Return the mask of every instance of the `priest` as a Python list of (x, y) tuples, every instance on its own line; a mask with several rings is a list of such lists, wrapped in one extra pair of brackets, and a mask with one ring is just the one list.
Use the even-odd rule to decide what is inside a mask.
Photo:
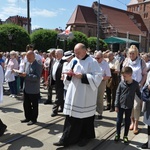
[[(102, 79), (102, 73), (100, 68), (96, 60), (89, 55), (87, 54), (87, 50), (84, 44), (80, 43), (79, 42), (76, 46), (75, 44), (74, 52), (75, 56), (70, 63), (70, 71), (67, 72), (67, 79), (71, 81), (67, 90), (65, 102), (64, 107), (64, 111), (63, 111), (66, 116), (64, 126), (63, 134), (58, 143), (52, 143), (56, 146), (67, 146), (78, 143), (79, 146), (85, 146), (91, 139), (95, 138), (94, 123), (94, 116), (96, 109), (96, 104), (97, 92), (98, 86), (99, 86)], [(74, 63), (76, 59), (77, 63)]]
[[(2, 102), (3, 98), (3, 88), (4, 74), (3, 69), (1, 65), (0, 66), (0, 102)], [(2, 121), (0, 118), (0, 135), (1, 137), (4, 133), (7, 127)]]

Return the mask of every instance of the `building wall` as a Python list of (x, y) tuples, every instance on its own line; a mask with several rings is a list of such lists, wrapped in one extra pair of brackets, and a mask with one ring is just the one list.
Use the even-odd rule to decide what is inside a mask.
[(72, 25), (72, 30), (75, 31), (79, 31), (85, 34), (86, 35), (88, 36), (86, 37), (96, 36), (96, 31), (97, 33), (96, 26), (94, 25), (90, 25), (86, 24), (85, 26), (85, 24), (75, 25), (76, 24)]
[(148, 30), (150, 31), (150, 2), (143, 2), (143, 0), (139, 1), (139, 4), (133, 5), (131, 5), (127, 6), (127, 9), (128, 11), (140, 14)]
[[(13, 23), (18, 25), (22, 27), (26, 30), (27, 30), (28, 20), (26, 17), (22, 17), (17, 15), (18, 16), (13, 16), (8, 18), (5, 22), (6, 23)], [(31, 18), (30, 20), (30, 30), (31, 28)]]
[[(145, 51), (146, 52), (147, 51), (146, 48), (147, 44), (146, 46), (147, 42), (147, 41), (146, 37), (141, 36), (141, 37), (137, 35), (133, 35), (129, 34), (128, 38), (132, 40), (134, 40), (138, 42), (140, 42), (139, 47), (138, 47), (140, 52)], [(119, 33), (118, 32), (118, 37), (125, 38), (127, 38), (127, 34)]]

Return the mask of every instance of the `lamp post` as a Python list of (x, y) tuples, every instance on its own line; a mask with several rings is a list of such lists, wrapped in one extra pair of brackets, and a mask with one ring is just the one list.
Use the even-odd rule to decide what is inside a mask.
[(13, 35), (10, 33), (8, 33), (8, 38), (10, 42), (10, 49), (9, 49), (11, 52), (12, 48), (12, 41)]
[(28, 32), (30, 35), (30, 4), (29, 0), (27, 0), (27, 26)]
[(98, 4), (97, 15), (97, 43), (96, 48), (99, 52), (99, 45), (100, 31), (100, 0), (98, 0)]
[(127, 35), (126, 39), (127, 37), (126, 48), (127, 50), (129, 47), (129, 33), (128, 31), (126, 37)]

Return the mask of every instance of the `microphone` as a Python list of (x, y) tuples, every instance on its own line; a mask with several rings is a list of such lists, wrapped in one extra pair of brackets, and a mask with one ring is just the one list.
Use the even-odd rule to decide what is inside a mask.
[[(73, 60), (73, 64), (71, 68), (72, 72), (74, 68), (77, 63), (77, 60)], [(73, 73), (71, 73), (69, 77), (69, 75), (67, 75), (67, 80), (70, 81), (71, 81)]]
[(71, 68), (72, 71), (77, 63), (77, 60), (75, 60), (74, 59), (73, 64)]

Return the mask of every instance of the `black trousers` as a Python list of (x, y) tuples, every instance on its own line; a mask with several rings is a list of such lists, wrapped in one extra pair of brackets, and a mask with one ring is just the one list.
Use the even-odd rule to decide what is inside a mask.
[(52, 90), (54, 89), (55, 85), (48, 85), (48, 99), (47, 100), (52, 102)]
[(20, 77), (20, 88), (23, 89), (24, 82), (25, 78), (24, 77)]
[(106, 87), (107, 101), (107, 106), (114, 109), (114, 106), (116, 94), (117, 86), (114, 86), (113, 89)]
[(150, 134), (150, 126), (148, 124), (147, 132), (149, 136)]
[(57, 114), (59, 106), (61, 107), (61, 110), (63, 110), (64, 106), (64, 88), (62, 87), (57, 87), (59, 86), (55, 87), (56, 89), (56, 98), (52, 109), (53, 113), (56, 113)]
[(64, 125), (63, 134), (60, 140), (61, 141), (65, 144), (63, 145), (66, 146), (73, 144), (76, 144), (79, 140), (84, 139), (90, 139), (95, 138), (94, 121), (94, 116), (86, 118), (81, 118), (83, 119), (71, 117), (70, 116), (66, 116), (65, 122)]
[(127, 109), (119, 108), (119, 112), (117, 114), (117, 135), (120, 136), (121, 126), (121, 124), (123, 119), (123, 115), (125, 112), (125, 125), (124, 136), (128, 136), (129, 128), (131, 121), (130, 116), (131, 118), (132, 109)]
[(36, 121), (37, 121), (38, 113), (38, 105), (39, 93), (37, 94), (27, 94), (24, 90), (24, 100), (23, 105), (24, 109), (25, 117), (27, 120)]

